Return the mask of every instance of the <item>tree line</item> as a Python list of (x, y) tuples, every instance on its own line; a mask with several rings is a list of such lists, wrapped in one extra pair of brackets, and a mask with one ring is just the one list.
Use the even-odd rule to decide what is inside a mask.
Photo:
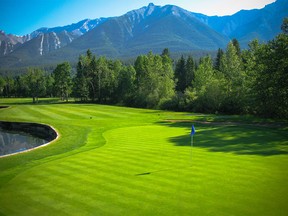
[(33, 97), (33, 102), (37, 103), (39, 97), (59, 97), (64, 101), (73, 96), (77, 101), (111, 104), (119, 104), (127, 106), (164, 109), (180, 111), (190, 111), (208, 113), (243, 114), (250, 114), (276, 118), (288, 118), (288, 20), (286, 17), (282, 25), (282, 32), (272, 40), (261, 45), (256, 39), (250, 43), (248, 49), (242, 50), (237, 40), (233, 39), (227, 46), (226, 50), (218, 49), (217, 55), (214, 60), (209, 56), (202, 57), (197, 61), (191, 56), (174, 61), (172, 60), (168, 49), (164, 49), (161, 55), (150, 53), (137, 57), (133, 65), (124, 65), (120, 60), (110, 60), (103, 56), (97, 58), (89, 49), (86, 54), (80, 56), (76, 68), (76, 73), (72, 73), (72, 68), (68, 62), (58, 64), (52, 73), (48, 73), (38, 68), (29, 68), (25, 74), (16, 77), (0, 76), (0, 96), (5, 97)]

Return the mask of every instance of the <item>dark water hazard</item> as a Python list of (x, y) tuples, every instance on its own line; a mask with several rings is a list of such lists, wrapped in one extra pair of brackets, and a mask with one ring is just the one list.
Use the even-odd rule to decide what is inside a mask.
[(20, 123), (4, 122), (0, 122), (0, 156), (2, 156), (20, 152), (35, 148), (48, 143), (53, 140), (57, 138), (57, 133), (50, 127), (46, 125), (37, 124), (33, 123)]
[(47, 143), (50, 141), (43, 139), (39, 138), (27, 133), (21, 132), (16, 132), (1, 130), (0, 128), (0, 156), (19, 152), (34, 148)]

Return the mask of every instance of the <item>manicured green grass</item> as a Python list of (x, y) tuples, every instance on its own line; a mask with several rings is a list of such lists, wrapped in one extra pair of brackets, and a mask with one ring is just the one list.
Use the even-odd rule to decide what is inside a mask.
[[(17, 99), (1, 99), (0, 105), (11, 104), (11, 108), (0, 110), (0, 120), (38, 122), (52, 125), (61, 135), (60, 139), (48, 146), (25, 153), (0, 159), (0, 215), (242, 215), (288, 215), (288, 138), (287, 127), (278, 128), (276, 124), (267, 125), (249, 124), (253, 119), (234, 124), (230, 121), (234, 118), (241, 122), (241, 117), (226, 117), (207, 115), (193, 115), (189, 114), (88, 104), (61, 104), (44, 102), (37, 105), (29, 104), (29, 100)], [(190, 135), (191, 122), (177, 121), (164, 121), (168, 119), (195, 121), (196, 132), (192, 152), (190, 145)], [(218, 122), (208, 124), (206, 120)]]

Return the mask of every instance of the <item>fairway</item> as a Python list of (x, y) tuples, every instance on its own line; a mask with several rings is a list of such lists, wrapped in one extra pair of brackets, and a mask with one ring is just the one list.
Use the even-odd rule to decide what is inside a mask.
[[(244, 120), (239, 117), (231, 117), (160, 111), (89, 104), (42, 103), (32, 106), (27, 100), (5, 99), (0, 105), (8, 105), (12, 107), (0, 110), (0, 120), (10, 121), (37, 122), (53, 126), (59, 132), (59, 139), (45, 147), (21, 154), (0, 158), (0, 215), (222, 215), (288, 215), (288, 139), (287, 126), (254, 124), (248, 119)], [(195, 126), (194, 146), (192, 150), (190, 144), (190, 133), (192, 122)]]

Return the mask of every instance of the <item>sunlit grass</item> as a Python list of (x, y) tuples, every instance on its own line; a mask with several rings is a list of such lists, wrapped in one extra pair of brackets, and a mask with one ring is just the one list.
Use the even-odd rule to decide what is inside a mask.
[[(273, 127), (245, 124), (239, 124), (231, 125), (231, 117), (228, 124), (207, 124), (200, 121), (216, 121), (215, 115), (194, 115), (187, 113), (178, 113), (88, 104), (60, 104), (50, 101), (34, 106), (24, 99), (1, 100), (3, 104), (13, 105), (9, 108), (0, 110), (0, 120), (40, 122), (52, 125), (58, 130), (61, 136), (58, 141), (46, 147), (18, 155), (0, 159), (0, 214), (9, 215), (288, 215), (288, 173), (287, 169), (288, 155), (288, 136), (286, 131)], [(164, 121), (168, 119), (195, 120), (196, 133), (194, 139), (194, 146), (191, 152), (189, 133), (192, 123), (183, 121)], [(225, 122), (225, 118), (216, 117), (218, 121)]]

